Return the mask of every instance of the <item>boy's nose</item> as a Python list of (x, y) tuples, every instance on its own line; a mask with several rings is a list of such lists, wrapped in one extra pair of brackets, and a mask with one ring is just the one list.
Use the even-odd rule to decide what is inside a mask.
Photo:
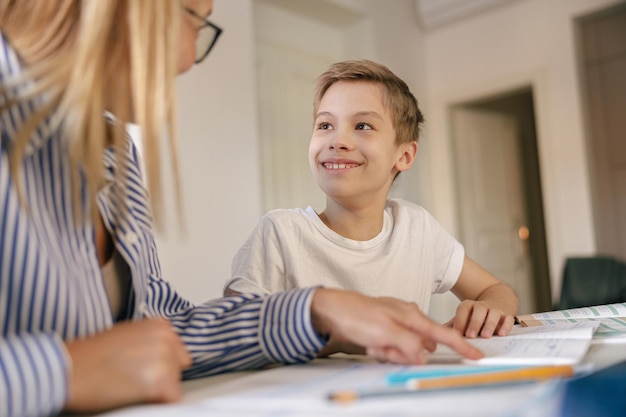
[(340, 130), (339, 130), (330, 138), (329, 145), (329, 149), (338, 150), (349, 150), (352, 146), (352, 140), (349, 134)]

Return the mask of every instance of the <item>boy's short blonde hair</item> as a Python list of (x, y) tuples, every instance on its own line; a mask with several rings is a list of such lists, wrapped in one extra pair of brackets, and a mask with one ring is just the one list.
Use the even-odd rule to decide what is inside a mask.
[(421, 126), (424, 120), (416, 99), (409, 89), (406, 83), (385, 66), (369, 60), (352, 60), (335, 63), (318, 78), (314, 98), (314, 118), (318, 111), (321, 100), (327, 91), (336, 81), (362, 81), (380, 83), (384, 88), (385, 107), (390, 111), (396, 135), (396, 141), (400, 144), (418, 140)]

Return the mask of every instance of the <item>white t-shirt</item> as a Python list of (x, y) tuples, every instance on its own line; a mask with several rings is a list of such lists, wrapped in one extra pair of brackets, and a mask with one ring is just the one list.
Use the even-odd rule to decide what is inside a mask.
[(421, 206), (399, 199), (389, 199), (386, 206), (382, 231), (369, 241), (357, 241), (345, 238), (327, 227), (311, 207), (305, 209), (281, 209), (268, 212), (261, 220), (251, 235), (234, 257), (231, 277), (224, 286), (242, 293), (272, 293), (293, 288), (319, 285), (329, 288), (339, 288), (353, 290), (372, 296), (391, 296), (415, 303), (424, 311), (428, 311), (431, 294), (446, 292), (454, 286), (460, 274), (464, 259), (464, 248)]

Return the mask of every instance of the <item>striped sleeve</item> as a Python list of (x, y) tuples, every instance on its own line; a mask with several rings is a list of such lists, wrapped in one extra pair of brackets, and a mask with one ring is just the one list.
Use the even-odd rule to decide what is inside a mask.
[(327, 341), (318, 335), (311, 323), (310, 307), (315, 288), (292, 290), (267, 296), (245, 295), (218, 299), (196, 307), (191, 307), (175, 314), (165, 314), (170, 320), (190, 351), (193, 358), (193, 366), (185, 372), (184, 378), (192, 378), (231, 371), (258, 368), (271, 363), (301, 363), (313, 360)]
[(287, 363), (305, 362), (313, 359), (325, 344), (325, 340), (319, 337), (311, 325), (310, 309), (314, 288), (303, 290), (292, 290), (271, 295), (265, 301), (261, 309), (259, 329), (261, 346), (265, 354), (272, 362)]
[(43, 416), (58, 413), (61, 409), (67, 397), (67, 378), (69, 366), (69, 361), (61, 340), (58, 336), (47, 334), (11, 336), (0, 340), (0, 417), (19, 416)]

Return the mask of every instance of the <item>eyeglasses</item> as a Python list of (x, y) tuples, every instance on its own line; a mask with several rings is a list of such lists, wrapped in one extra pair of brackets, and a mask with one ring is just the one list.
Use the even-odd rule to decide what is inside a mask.
[(219, 27), (208, 20), (209, 19), (204, 18), (188, 7), (182, 6), (186, 12), (187, 12), (195, 18), (201, 21), (202, 25), (197, 30), (195, 63), (199, 63), (205, 59), (216, 43), (223, 30)]

